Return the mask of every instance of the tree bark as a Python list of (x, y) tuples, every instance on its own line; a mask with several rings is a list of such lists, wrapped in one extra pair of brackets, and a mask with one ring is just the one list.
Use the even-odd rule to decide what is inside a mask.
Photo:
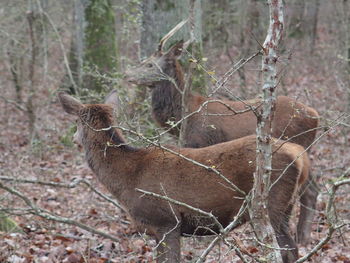
[(103, 90), (107, 91), (110, 81), (103, 76), (111, 77), (118, 67), (117, 48), (115, 34), (115, 17), (110, 0), (90, 0), (85, 9), (85, 14), (86, 26), (84, 30), (84, 53), (83, 60), (84, 69), (89, 69), (83, 80), (84, 87), (91, 91), (95, 91), (100, 94)]
[(313, 0), (306, 3), (306, 15), (304, 19), (305, 21), (305, 30), (310, 39), (309, 40), (309, 50), (311, 54), (313, 54), (315, 49), (315, 44), (317, 37), (318, 14), (319, 12), (320, 0)]
[[(346, 64), (345, 66), (347, 75), (346, 77), (347, 83), (350, 83), (350, 13), (349, 15), (350, 9), (350, 0), (343, 0), (343, 4), (345, 25), (345, 52)], [(349, 112), (350, 110), (350, 88), (349, 84), (347, 89), (348, 97), (348, 102), (347, 106)]]
[(268, 198), (270, 186), (270, 179), (272, 168), (272, 150), (271, 143), (272, 123), (274, 115), (276, 98), (277, 74), (277, 70), (276, 65), (278, 57), (276, 52), (279, 43), (281, 39), (283, 27), (283, 5), (282, 0), (269, 0), (270, 16), (270, 23), (267, 36), (263, 45), (264, 48), (262, 61), (263, 83), (263, 103), (258, 117), (257, 130), (257, 145), (256, 172), (254, 175), (254, 187), (252, 192), (251, 217), (255, 232), (259, 241), (269, 246), (262, 246), (263, 254), (268, 262), (282, 262), (281, 253), (273, 248), (279, 247), (270, 220), (267, 209), (268, 205)]
[(107, 79), (113, 76), (113, 73), (117, 71), (119, 63), (118, 55), (119, 55), (116, 38), (115, 27), (115, 19), (114, 12), (110, 0), (74, 0), (74, 14), (73, 18), (74, 26), (74, 34), (72, 38), (69, 59), (69, 64), (75, 84), (66, 76), (63, 82), (63, 88), (82, 94), (86, 94), (92, 92), (100, 93), (103, 91), (108, 91), (111, 82)]
[[(243, 11), (241, 12), (240, 19), (241, 28), (240, 33), (240, 50), (241, 52), (240, 57), (245, 58), (249, 56), (253, 52), (259, 49), (258, 44), (256, 40), (259, 40), (262, 34), (262, 23), (260, 23), (260, 15), (261, 9), (259, 8), (259, 4), (257, 0), (248, 0), (242, 2), (242, 7)], [(238, 72), (240, 79), (240, 85), (243, 95), (246, 95), (246, 79), (244, 67), (242, 67)]]

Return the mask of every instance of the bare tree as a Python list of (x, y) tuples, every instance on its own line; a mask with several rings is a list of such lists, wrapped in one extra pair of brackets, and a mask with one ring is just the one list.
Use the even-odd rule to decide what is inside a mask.
[(272, 149), (271, 144), (272, 122), (274, 115), (276, 98), (277, 76), (277, 71), (276, 64), (278, 59), (277, 52), (277, 48), (282, 36), (284, 22), (283, 11), (283, 5), (282, 0), (274, 1), (268, 0), (270, 11), (270, 23), (266, 39), (263, 45), (262, 71), (263, 73), (263, 103), (257, 119), (257, 148), (256, 171), (254, 181), (254, 186), (252, 195), (251, 212), (250, 210), (253, 227), (259, 241), (264, 244), (269, 244), (262, 246), (263, 254), (269, 262), (282, 262), (282, 257), (279, 250), (273, 249), (279, 247), (270, 220), (267, 208), (268, 195), (271, 187), (270, 180), (272, 165)]
[[(242, 1), (242, 7), (243, 11), (240, 17), (241, 24), (240, 35), (240, 45), (241, 57), (244, 58), (248, 57), (251, 53), (258, 49), (258, 42), (262, 36), (263, 29), (261, 21), (261, 6), (259, 5), (259, 1), (255, 0), (249, 0), (247, 1)], [(241, 89), (243, 94), (246, 94), (246, 79), (244, 67), (238, 71), (240, 79), (240, 83)]]
[(306, 4), (306, 14), (304, 18), (305, 30), (310, 39), (309, 40), (309, 50), (311, 54), (314, 53), (315, 49), (315, 45), (317, 37), (318, 16), (320, 4), (320, 0), (314, 0), (312, 1), (308, 1)]
[(298, 39), (302, 38), (305, 32), (304, 31), (304, 19), (305, 1), (301, 0), (291, 0), (293, 1), (289, 1), (290, 9), (288, 28), (288, 36), (291, 37)]

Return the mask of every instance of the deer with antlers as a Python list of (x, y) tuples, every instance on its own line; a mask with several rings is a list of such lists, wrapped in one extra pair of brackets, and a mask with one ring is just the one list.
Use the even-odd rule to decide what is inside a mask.
[[(139, 231), (154, 236), (158, 243), (157, 252), (157, 262), (180, 262), (180, 235), (209, 235), (221, 232), (238, 214), (246, 196), (252, 189), (254, 177), (256, 152), (256, 136), (249, 136), (219, 144), (197, 149), (192, 148), (160, 147), (135, 148), (129, 145), (122, 136), (121, 131), (113, 126), (112, 107), (104, 104), (84, 104), (64, 93), (57, 95), (64, 110), (77, 118), (77, 131), (74, 137), (75, 142), (83, 146), (88, 164), (98, 179), (114, 196), (123, 206), (134, 222)], [(308, 157), (303, 147), (296, 144), (274, 139), (273, 165), (271, 181), (275, 182), (269, 192), (268, 211), (280, 248), (287, 248), (281, 251), (284, 263), (294, 262), (298, 256), (297, 247), (289, 232), (288, 219), (291, 212), (297, 188), (305, 182), (308, 176), (309, 164)], [(237, 221), (238, 226), (249, 220), (248, 212), (244, 211)], [(164, 197), (163, 199), (143, 194), (141, 190)], [(204, 217), (203, 213), (213, 215)], [(171, 202), (170, 199), (178, 202)]]
[[(187, 94), (183, 101), (183, 92), (185, 84), (183, 69), (178, 61), (183, 52), (184, 46), (183, 41), (178, 42), (166, 52), (162, 51), (164, 44), (185, 22), (181, 22), (162, 39), (156, 52), (137, 66), (126, 71), (126, 79), (131, 83), (149, 87), (152, 92), (152, 115), (156, 122), (161, 126), (168, 129), (171, 134), (178, 136), (182, 120), (186, 118), (187, 124), (183, 137), (185, 147), (199, 148), (224, 142), (255, 134), (256, 130), (257, 117), (256, 112), (261, 104), (261, 99), (246, 100), (237, 101), (212, 99), (192, 93)], [(319, 116), (316, 110), (285, 96), (277, 97), (272, 133), (273, 137), (283, 139), (301, 145), (308, 150), (314, 141), (319, 121)], [(318, 191), (316, 184), (310, 176), (305, 186), (300, 192), (301, 208), (297, 231), (297, 241), (304, 244), (309, 240)], [(188, 116), (182, 116), (184, 100), (189, 113)]]

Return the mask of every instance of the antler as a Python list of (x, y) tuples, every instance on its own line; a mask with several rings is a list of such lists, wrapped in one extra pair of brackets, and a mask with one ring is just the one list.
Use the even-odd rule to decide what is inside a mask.
[(167, 40), (175, 34), (181, 27), (187, 23), (188, 19), (184, 20), (179, 23), (172, 29), (161, 39), (158, 47), (158, 51), (162, 51), (163, 46)]

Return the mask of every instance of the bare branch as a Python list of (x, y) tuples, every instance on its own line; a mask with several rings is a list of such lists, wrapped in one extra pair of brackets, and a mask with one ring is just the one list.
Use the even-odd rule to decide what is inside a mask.
[(125, 209), (116, 201), (104, 194), (99, 191), (88, 181), (84, 179), (80, 178), (74, 178), (72, 182), (68, 184), (66, 183), (46, 182), (47, 181), (34, 180), (18, 178), (7, 177), (5, 176), (0, 176), (0, 180), (13, 182), (28, 183), (42, 185), (50, 186), (54, 187), (67, 188), (69, 189), (77, 187), (80, 183), (84, 184), (89, 187), (92, 191), (104, 199), (120, 209), (125, 212)]
[(26, 205), (30, 207), (29, 211), (28, 212), (49, 220), (70, 225), (73, 225), (85, 230), (91, 233), (99, 235), (105, 238), (107, 238), (115, 242), (119, 242), (119, 238), (117, 238), (104, 232), (95, 229), (87, 225), (77, 221), (67, 218), (56, 215), (53, 214), (48, 211), (38, 207), (33, 203), (32, 203), (28, 197), (27, 197), (22, 193), (18, 191), (13, 188), (6, 186), (2, 183), (0, 181), (0, 188), (1, 188), (14, 195), (18, 197), (24, 201)]

